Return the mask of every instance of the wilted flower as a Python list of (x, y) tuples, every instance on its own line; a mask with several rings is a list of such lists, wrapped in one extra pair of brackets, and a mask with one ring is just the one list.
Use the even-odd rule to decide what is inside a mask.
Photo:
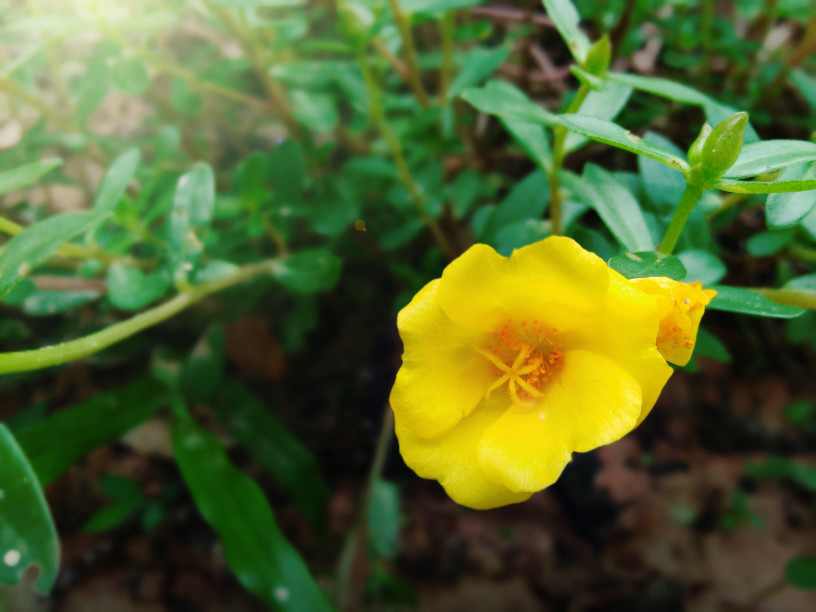
[(619, 439), (645, 419), (672, 371), (655, 345), (661, 329), (658, 300), (608, 267), (602, 260), (567, 237), (551, 237), (516, 251), (507, 259), (486, 245), (476, 244), (447, 267), (440, 278), (427, 284), (399, 314), (398, 327), (405, 346), (403, 362), (390, 395), (401, 452), (407, 464), (421, 476), (438, 480), (457, 503), (476, 508), (489, 508), (522, 501), (556, 481), (574, 451), (585, 452)]

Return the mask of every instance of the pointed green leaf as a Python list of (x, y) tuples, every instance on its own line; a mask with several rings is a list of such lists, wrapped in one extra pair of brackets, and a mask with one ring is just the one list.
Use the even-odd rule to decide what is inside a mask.
[(295, 502), (313, 524), (317, 525), (324, 515), (329, 492), (320, 470), (317, 458), (306, 448), (274, 413), (271, 408), (265, 405), (243, 385), (236, 381), (229, 380), (222, 384), (213, 403), (216, 415), (239, 444), (246, 448), (265, 469), (289, 489)]
[(94, 211), (107, 212), (113, 211), (123, 196), (127, 187), (133, 178), (141, 160), (139, 149), (133, 148), (119, 155), (111, 164), (98, 188), (93, 207)]
[(298, 611), (330, 611), (331, 607), (311, 575), (301, 556), (279, 529), (268, 501), (259, 486), (250, 478), (231, 464), (224, 449), (216, 437), (199, 427), (186, 412), (178, 411), (173, 426), (172, 435), (175, 458), (198, 509), (206, 520), (220, 536), (227, 562), (243, 586), (275, 609)]
[(651, 77), (633, 74), (609, 72), (607, 76), (607, 80), (625, 85), (669, 99), (694, 105), (704, 105), (714, 101), (709, 96), (690, 87), (667, 79), (656, 77)]
[(209, 164), (202, 162), (198, 162), (193, 165), (192, 169), (180, 177), (176, 187), (173, 204), (174, 214), (184, 212), (189, 216), (189, 225), (195, 228), (205, 226), (210, 222), (215, 207), (215, 180), (213, 171)]
[(683, 264), (687, 272), (686, 276), (683, 280), (690, 282), (698, 281), (707, 286), (711, 285), (720, 281), (725, 275), (727, 271), (726, 267), (722, 260), (714, 254), (708, 251), (695, 249), (691, 249), (679, 253), (677, 256)]
[(752, 289), (720, 285), (712, 287), (717, 293), (707, 308), (714, 310), (718, 310), (753, 315), (780, 318), (791, 318), (796, 317), (804, 313), (804, 309), (794, 306), (779, 304), (769, 299), (757, 291), (750, 290)]
[(10, 192), (27, 186), (36, 182), (43, 176), (63, 163), (60, 158), (51, 158), (26, 164), (0, 173), (0, 196)]
[[(627, 103), (632, 92), (630, 87), (608, 82), (602, 90), (590, 91), (578, 110), (575, 114), (611, 121), (617, 116)], [(587, 139), (575, 132), (569, 132), (565, 140), (565, 151), (573, 151), (583, 146)]]
[(559, 116), (560, 121), (569, 129), (594, 140), (620, 148), (639, 155), (644, 155), (662, 163), (668, 165), (684, 172), (688, 170), (688, 166), (684, 160), (654, 144), (648, 143), (629, 131), (614, 123), (600, 119), (573, 114), (564, 114)]
[(369, 550), (374, 558), (385, 559), (393, 559), (398, 551), (400, 530), (402, 521), (400, 492), (397, 485), (378, 477), (372, 484), (371, 493), (366, 510), (368, 545)]
[(59, 560), (59, 545), (56, 530), (47, 504), (35, 474), (25, 454), (5, 425), (0, 424), (0, 509), (0, 586), (16, 585), (22, 581), (24, 572), (32, 565), (37, 565), (39, 572), (36, 583), (38, 589), (44, 593), (48, 592), (56, 579)]
[(762, 174), (794, 164), (812, 161), (816, 160), (816, 143), (797, 140), (770, 140), (746, 144), (736, 161), (725, 174), (725, 178), (743, 178)]
[(461, 68), (452, 81), (447, 93), (447, 99), (452, 100), (466, 89), (476, 85), (489, 76), (510, 56), (511, 47), (505, 45), (492, 48), (477, 47), (469, 51), (464, 55)]
[(647, 224), (639, 204), (632, 194), (613, 175), (596, 165), (588, 163), (584, 169), (584, 177), (588, 188), (587, 192), (591, 199), (588, 203), (594, 208), (610, 231), (627, 250), (636, 252), (652, 250), (655, 246)]
[(542, 0), (544, 6), (548, 15), (553, 22), (562, 38), (566, 43), (576, 61), (583, 66), (592, 45), (588, 38), (579, 27), (580, 17), (573, 3), (569, 0)]
[(71, 240), (89, 230), (99, 222), (102, 216), (94, 212), (66, 212), (47, 218), (28, 227), (8, 241), (0, 256), (0, 296), (5, 295), (13, 286), (54, 253), (60, 245)]
[(312, 249), (291, 255), (277, 262), (273, 270), (273, 274), (279, 282), (296, 293), (314, 293), (333, 288), (339, 279), (342, 263), (340, 259), (327, 249)]
[[(792, 193), (773, 193), (766, 199), (766, 216), (769, 227), (778, 228), (792, 227), (798, 223), (816, 207), (816, 194), (804, 192), (794, 192)], [(816, 163), (791, 165), (782, 170), (776, 182), (812, 182), (810, 189), (816, 189)]]
[(551, 126), (558, 125), (558, 117), (537, 104), (522, 91), (511, 84), (504, 81), (493, 80), (487, 83), (483, 88), (468, 88), (462, 92), (461, 97), (470, 104), (482, 112), (499, 116), (505, 118), (529, 122), (538, 122)]
[(78, 459), (94, 449), (117, 439), (153, 414), (168, 399), (165, 385), (150, 379), (142, 379), (121, 389), (102, 393), (66, 409), (56, 412), (43, 421), (21, 429), (17, 435), (18, 441), (29, 457), (33, 468), (42, 484), (46, 485), (63, 473)]
[(507, 118), (501, 118), (502, 123), (528, 155), (536, 164), (539, 168), (548, 168), (551, 166), (552, 158), (551, 150), (545, 129), (540, 123), (533, 123)]
[(150, 304), (164, 295), (168, 287), (167, 277), (161, 273), (146, 274), (139, 269), (122, 263), (115, 263), (108, 268), (106, 285), (108, 298), (115, 307), (122, 310), (138, 310)]
[(609, 266), (627, 278), (640, 278), (660, 276), (682, 281), (686, 275), (686, 270), (683, 264), (677, 257), (651, 251), (634, 253), (626, 253), (612, 257), (608, 262)]
[(746, 181), (721, 179), (714, 182), (711, 186), (711, 188), (733, 193), (756, 194), (786, 194), (816, 190), (816, 179), (788, 180), (766, 181)]

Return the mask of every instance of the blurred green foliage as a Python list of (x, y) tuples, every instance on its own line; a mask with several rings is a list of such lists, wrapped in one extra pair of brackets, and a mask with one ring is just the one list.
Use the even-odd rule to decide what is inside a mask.
[[(123, 367), (129, 382), (112, 375), (95, 396), (58, 410), (36, 403), (0, 428), (0, 556), (1, 585), (17, 584), (26, 565), (40, 565), (39, 589), (47, 592), (56, 577), (56, 535), (34, 475), (45, 486), (90, 452), (154, 417), (171, 429), (179, 475), (203, 517), (222, 540), (227, 561), (243, 586), (272, 608), (328, 610), (328, 600), (300, 555), (276, 524), (272, 506), (256, 482), (227, 455), (236, 446), (283, 487), (317, 534), (323, 532), (329, 489), (318, 459), (276, 414), (275, 406), (238, 379), (226, 364), (224, 326), (248, 313), (267, 312), (284, 350), (293, 355), (313, 345), (322, 299), (342, 283), (362, 307), (380, 298), (375, 283), (386, 274), (399, 296), (382, 307), (395, 312), (448, 261), (476, 240), (506, 253), (556, 232), (570, 235), (627, 277), (662, 275), (717, 287), (713, 310), (785, 318), (790, 345), (816, 351), (816, 299), (816, 168), (816, 144), (808, 140), (816, 112), (816, 24), (805, 0), (733, 2), (727, 14), (713, 2), (543, 0), (544, 13), (472, 0), (160, 0), (108, 2), (34, 0), (0, 7), (0, 192), (5, 204), (0, 231), (9, 237), (0, 254), (0, 293), (4, 306), (0, 367), (9, 385), (47, 379), (27, 372), (85, 357), (96, 371)], [(414, 591), (393, 572), (402, 521), (400, 489), (373, 470), (355, 537), (373, 562), (364, 595), (371, 605), (415, 605)], [(98, 482), (109, 503), (85, 523), (86, 531), (114, 529), (137, 517), (146, 531), (156, 528), (177, 496), (176, 486), (150, 496), (134, 481), (111, 473)], [(812, 490), (812, 468), (778, 457), (745, 469), (750, 477), (789, 480)], [(132, 337), (218, 292), (218, 308), (190, 312), (177, 337)], [(704, 328), (695, 356), (730, 362), (728, 347)], [(727, 529), (751, 518), (747, 495), (736, 491), (722, 522)], [(720, 240), (743, 210), (766, 218), (747, 236)], [(812, 559), (792, 562), (786, 572), (792, 584), (813, 588)], [(771, 256), (787, 263), (761, 279), (771, 291), (754, 292), (753, 266)], [(803, 430), (813, 430), (813, 404), (791, 404), (786, 417)], [(769, 35), (777, 22), (788, 25), (786, 44), (771, 45)], [(676, 243), (664, 247), (684, 202)], [(706, 122), (715, 127), (685, 156)], [(675, 520), (685, 524), (695, 518), (680, 507)]]

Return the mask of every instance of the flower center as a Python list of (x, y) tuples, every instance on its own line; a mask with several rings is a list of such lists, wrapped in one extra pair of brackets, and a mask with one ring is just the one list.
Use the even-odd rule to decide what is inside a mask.
[(497, 378), (487, 391), (486, 396), (507, 383), (510, 395), (514, 403), (524, 404), (533, 399), (541, 397), (543, 387), (563, 366), (563, 343), (557, 340), (557, 329), (545, 326), (538, 321), (521, 321), (517, 324), (509, 321), (492, 334), (485, 348), (476, 347), (476, 351), (490, 361), (497, 369)]

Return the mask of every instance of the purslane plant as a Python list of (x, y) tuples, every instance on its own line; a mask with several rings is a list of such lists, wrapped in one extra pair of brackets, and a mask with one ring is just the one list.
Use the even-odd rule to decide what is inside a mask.
[[(40, 183), (71, 183), (85, 194), (92, 210), (47, 216), (20, 210), (25, 225), (0, 217), (0, 231), (11, 236), (0, 254), (0, 295), (27, 315), (53, 315), (106, 299), (97, 317), (43, 346), (0, 354), (1, 374), (27, 372), (91, 356), (229, 288), (242, 287), (241, 309), (271, 286), (281, 289), (280, 331), (287, 348), (298, 346), (318, 317), (313, 295), (338, 282), (342, 248), (357, 257), (361, 244), (416, 296), (397, 318), (406, 349), (390, 400), (401, 452), (419, 475), (439, 480), (455, 501), (481, 509), (520, 501), (555, 481), (571, 455), (614, 441), (635, 428), (650, 411), (674, 365), (689, 364), (705, 308), (792, 318), (816, 307), (815, 276), (782, 277), (781, 288), (746, 289), (719, 284), (727, 273), (706, 220), (770, 194), (765, 207), (769, 230), (748, 252), (783, 254), (801, 271), (816, 261), (816, 207), (804, 190), (816, 190), (816, 143), (796, 140), (761, 140), (746, 115), (691, 87), (661, 78), (621, 72), (610, 35), (589, 40), (569, 0), (543, 0), (547, 26), (559, 32), (576, 63), (562, 71), (577, 78), (577, 88), (558, 105), (541, 106), (519, 87), (492, 75), (513, 73), (514, 31), (498, 46), (482, 23), (456, 11), (480, 3), (472, 0), (344, 0), (323, 4), (155, 0), (140, 3), (136, 17), (95, 1), (49, 16), (36, 1), (4, 13), (3, 40), (12, 42), (0, 78), (12, 123), (24, 132), (20, 145), (0, 154), (0, 195)], [(47, 592), (57, 575), (57, 542), (41, 489), (85, 453), (120, 436), (164, 405), (171, 405), (174, 455), (197, 506), (224, 543), (228, 562), (244, 586), (272, 607), (322, 610), (329, 606), (302, 560), (277, 527), (268, 501), (255, 483), (231, 465), (219, 442), (189, 417), (187, 402), (209, 403), (232, 436), (290, 489), (297, 505), (317, 524), (326, 493), (315, 459), (247, 388), (223, 378), (224, 333), (214, 324), (183, 360), (153, 349), (141, 380), (11, 433), (0, 427), (0, 455), (8, 458), (0, 483), (7, 496), (0, 510), (0, 585), (18, 583), (31, 563), (42, 567), (38, 587)], [(335, 601), (343, 608), (366, 527), (392, 524), (390, 542), (370, 554), (377, 559), (394, 557), (399, 529), (398, 491), (380, 478), (393, 425), (387, 409), (361, 512), (337, 570)], [(660, 134), (636, 135), (615, 122), (640, 94), (701, 108), (706, 122), (686, 153)], [(473, 108), (499, 119), (536, 170), (521, 181), (486, 171), (479, 154), (485, 117), (474, 118)], [(139, 99), (150, 112), (137, 135), (118, 141), (88, 121), (109, 91)], [(593, 140), (636, 154), (638, 173), (614, 172), (588, 162), (579, 175), (570, 156)], [(59, 56), (76, 34), (88, 35), (81, 62), (62, 70)], [(404, 247), (422, 247), (426, 238), (435, 243), (411, 259)], [(92, 186), (96, 166), (108, 169), (97, 189)], [(268, 459), (270, 439), (283, 460)], [(265, 537), (246, 538), (247, 528)]]

